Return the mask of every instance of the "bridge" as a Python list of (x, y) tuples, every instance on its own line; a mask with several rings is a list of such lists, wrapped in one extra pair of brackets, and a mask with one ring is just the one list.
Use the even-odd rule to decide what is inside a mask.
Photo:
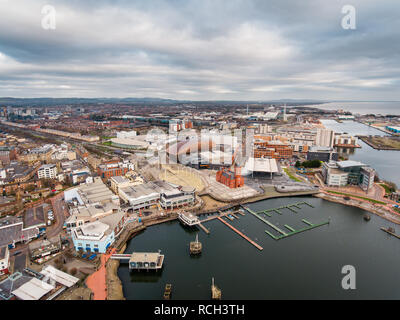
[(129, 260), (131, 258), (131, 254), (112, 254), (110, 257), (110, 259), (119, 260)]

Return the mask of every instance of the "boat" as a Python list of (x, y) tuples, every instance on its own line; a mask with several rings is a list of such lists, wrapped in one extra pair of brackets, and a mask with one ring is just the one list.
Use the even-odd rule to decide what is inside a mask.
[(184, 212), (182, 212), (178, 214), (178, 217), (179, 221), (185, 225), (190, 227), (198, 225), (200, 222), (201, 221), (197, 217), (190, 213)]
[(190, 242), (190, 254), (195, 255), (200, 254), (202, 251), (202, 243), (198, 241), (198, 235), (196, 235), (196, 240), (194, 242)]
[(164, 300), (170, 300), (172, 291), (172, 285), (170, 284), (166, 284), (164, 292), (164, 297), (163, 295)]
[(221, 298), (222, 294), (220, 289), (214, 284), (214, 278), (212, 278), (212, 283), (211, 287), (212, 299), (215, 300), (221, 300)]
[(370, 221), (371, 218), (370, 215), (366, 214), (364, 216), (364, 220), (366, 221)]

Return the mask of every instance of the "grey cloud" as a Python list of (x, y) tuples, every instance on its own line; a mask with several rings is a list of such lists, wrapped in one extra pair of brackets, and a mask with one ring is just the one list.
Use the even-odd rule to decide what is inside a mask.
[(357, 30), (343, 30), (340, 25), (342, 16), (341, 9), (348, 1), (240, 0), (205, 0), (201, 1), (187, 0), (112, 1), (98, 0), (52, 0), (57, 12), (57, 30), (47, 31), (40, 28), (41, 8), (46, 1), (0, 1), (0, 96), (32, 97), (37, 96), (67, 97), (72, 96), (92, 97), (109, 95), (114, 97), (139, 96), (191, 99), (263, 99), (296, 98), (331, 99), (370, 99), (395, 100), (400, 98), (397, 88), (400, 78), (399, 53), (400, 23), (398, 16), (400, 5), (399, 1), (352, 0), (357, 10)]

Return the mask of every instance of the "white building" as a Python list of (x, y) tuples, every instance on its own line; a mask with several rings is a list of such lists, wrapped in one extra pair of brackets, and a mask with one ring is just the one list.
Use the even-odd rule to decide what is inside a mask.
[(322, 174), (325, 180), (326, 185), (330, 186), (339, 187), (346, 186), (348, 183), (348, 172), (345, 172), (339, 169), (339, 168), (336, 161), (332, 161), (328, 162), (324, 162), (322, 169)]
[(57, 166), (54, 164), (46, 164), (44, 165), (43, 165), (38, 169), (37, 174), (39, 179), (56, 179), (57, 175)]
[(188, 205), (193, 205), (195, 202), (195, 189), (187, 187), (179, 187), (163, 181), (156, 181), (138, 185), (119, 189), (119, 194), (122, 199), (130, 205), (133, 210), (138, 210), (150, 207), (159, 204), (165, 209), (171, 209)]
[(332, 148), (334, 145), (335, 135), (333, 130), (325, 129), (319, 129), (317, 130), (316, 141), (316, 146), (328, 147)]
[(76, 251), (82, 251), (98, 253), (105, 253), (122, 231), (125, 225), (127, 218), (127, 213), (120, 211), (114, 214), (84, 225), (72, 229), (71, 235), (74, 245)]

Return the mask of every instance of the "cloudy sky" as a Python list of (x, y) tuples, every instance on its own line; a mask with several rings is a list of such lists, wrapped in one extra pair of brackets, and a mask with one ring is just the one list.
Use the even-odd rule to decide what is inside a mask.
[[(0, 96), (15, 97), (152, 97), (201, 100), (227, 99), (231, 100), (302, 99), (400, 100), (400, 0), (394, 0), (144, 0), (46, 0), (0, 0)], [(342, 29), (342, 7), (349, 4), (356, 8), (356, 30)], [(56, 10), (56, 30), (47, 30), (42, 27), (42, 7), (51, 4)]]

